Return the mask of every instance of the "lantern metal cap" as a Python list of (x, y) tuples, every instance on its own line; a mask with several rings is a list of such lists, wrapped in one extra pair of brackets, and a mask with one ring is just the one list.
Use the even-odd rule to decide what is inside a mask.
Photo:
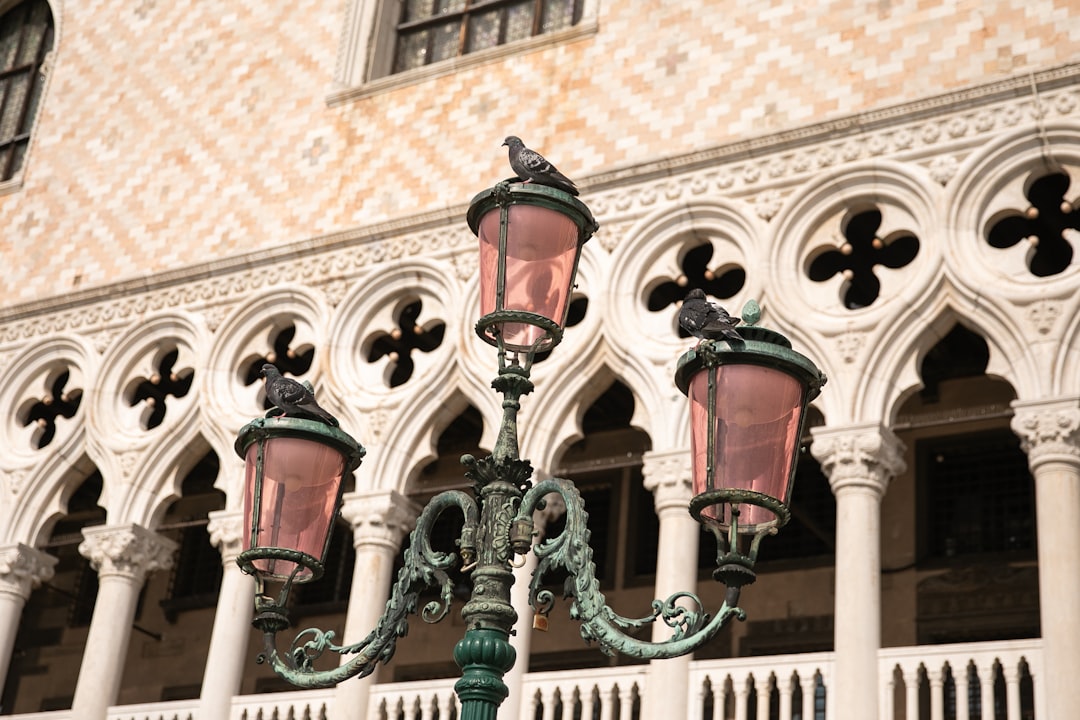
[(240, 430), (233, 448), (241, 458), (246, 456), (247, 449), (252, 443), (276, 437), (289, 437), (306, 439), (332, 447), (339, 451), (345, 460), (345, 472), (352, 472), (358, 468), (366, 452), (365, 448), (349, 434), (338, 428), (319, 421), (285, 416), (273, 416), (254, 419)]
[(597, 230), (599, 226), (588, 207), (576, 197), (560, 189), (535, 183), (517, 182), (513, 178), (499, 182), (494, 186), (479, 193), (472, 199), (467, 215), (467, 223), (475, 235), (479, 232), (480, 222), (485, 214), (495, 208), (515, 204), (528, 204), (548, 208), (565, 214), (572, 219), (579, 228), (579, 244), (584, 244)]
[(744, 306), (742, 317), (745, 324), (735, 328), (744, 342), (734, 342), (724, 339), (703, 341), (680, 357), (675, 374), (675, 383), (684, 394), (688, 393), (692, 377), (701, 369), (728, 364), (754, 364), (778, 369), (793, 375), (808, 387), (807, 403), (817, 397), (827, 380), (825, 374), (807, 357), (792, 349), (790, 341), (781, 333), (755, 325), (760, 317), (760, 308), (755, 300), (749, 300)]

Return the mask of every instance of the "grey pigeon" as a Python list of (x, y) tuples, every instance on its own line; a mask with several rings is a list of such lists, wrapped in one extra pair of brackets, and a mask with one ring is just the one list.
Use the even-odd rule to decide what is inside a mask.
[(274, 365), (267, 363), (262, 366), (259, 375), (266, 378), (265, 387), (266, 397), (281, 411), (280, 416), (304, 416), (319, 420), (335, 427), (339, 425), (338, 420), (318, 405), (313, 393), (301, 383), (282, 376)]
[(509, 163), (512, 169), (521, 180), (557, 188), (577, 197), (579, 193), (574, 182), (561, 173), (555, 166), (538, 153), (525, 147), (521, 140), (515, 136), (507, 136), (502, 144), (509, 147)]
[(708, 300), (703, 290), (695, 288), (688, 293), (680, 310), (679, 323), (682, 328), (695, 337), (702, 339), (726, 339), (733, 343), (742, 343), (743, 339), (734, 328), (740, 321), (731, 317), (724, 308)]

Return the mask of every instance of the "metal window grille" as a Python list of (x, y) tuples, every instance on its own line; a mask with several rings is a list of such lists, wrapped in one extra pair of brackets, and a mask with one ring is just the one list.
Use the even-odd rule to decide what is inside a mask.
[(1026, 455), (1020, 447), (1018, 439), (1009, 429), (993, 431), (921, 441), (917, 445), (919, 464), (924, 474), (922, 511), (926, 520), (926, 550), (930, 557), (947, 558), (963, 555), (1007, 552), (1030, 555), (1035, 549), (1035, 528), (1033, 486)]
[(402, 15), (397, 27), (397, 38), (393, 67), (395, 73), (572, 26), (579, 21), (581, 0), (406, 0), (402, 5)]

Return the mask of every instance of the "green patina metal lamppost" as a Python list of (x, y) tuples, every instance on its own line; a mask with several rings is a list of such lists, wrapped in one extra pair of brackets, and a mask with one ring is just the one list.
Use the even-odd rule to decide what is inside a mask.
[[(379, 661), (389, 661), (412, 613), (436, 623), (450, 612), (454, 586), (447, 571), (459, 563), (472, 577), (471, 597), (460, 610), (468, 628), (452, 653), (463, 674), (454, 687), (461, 703), (460, 720), (493, 720), (508, 691), (502, 677), (517, 659), (508, 639), (517, 616), (510, 602), (514, 556), (534, 552), (539, 559), (530, 584), (530, 605), (545, 618), (554, 605), (554, 595), (543, 587), (543, 577), (560, 568), (568, 574), (572, 618), (580, 621), (582, 637), (610, 654), (621, 653), (643, 659), (668, 658), (690, 653), (710, 640), (733, 617), (745, 617), (737, 604), (741, 587), (752, 582), (759, 542), (789, 520), (787, 506), (806, 407), (826, 380), (819, 370), (777, 333), (757, 327), (757, 303), (747, 303), (740, 342), (707, 339), (681, 357), (675, 381), (691, 400), (694, 498), (688, 511), (717, 536), (720, 549), (715, 577), (729, 587), (724, 604), (711, 616), (694, 593), (687, 591), (653, 602), (649, 615), (625, 618), (608, 607), (595, 574), (584, 503), (573, 482), (557, 477), (532, 484), (532, 464), (518, 456), (517, 414), (521, 398), (533, 389), (529, 373), (535, 355), (560, 343), (582, 246), (598, 228), (586, 205), (559, 189), (528, 183), (503, 182), (473, 198), (467, 221), (480, 240), (481, 310), (477, 334), (498, 349), (499, 373), (491, 385), (503, 396), (503, 415), (495, 448), (487, 458), (461, 457), (475, 494), (452, 490), (435, 496), (421, 512), (384, 613), (371, 633), (354, 645), (337, 646), (334, 633), (311, 628), (298, 633), (288, 652), (277, 652), (275, 635), (289, 626), (285, 605), (292, 584), (318, 579), (331, 523), (339, 506), (341, 476), (357, 467), (364, 450), (343, 432), (314, 421), (288, 417), (264, 417), (243, 428), (236, 445), (247, 466), (246, 516), (250, 533), (238, 563), (258, 579), (255, 626), (264, 633), (266, 650), (259, 658), (290, 683), (303, 688), (325, 687), (372, 672)], [(559, 494), (567, 507), (564, 532), (534, 546), (533, 515), (553, 492)], [(456, 554), (434, 550), (429, 542), (435, 521), (446, 511), (461, 512), (464, 520)], [(663, 643), (638, 640), (630, 633), (659, 619), (672, 628), (672, 637)], [(352, 657), (340, 666), (316, 670), (314, 662), (327, 651)], [(419, 609), (419, 593), (429, 586), (439, 589), (440, 597)], [(269, 581), (284, 582), (276, 599), (264, 591)], [(300, 480), (299, 469), (318, 470)]]

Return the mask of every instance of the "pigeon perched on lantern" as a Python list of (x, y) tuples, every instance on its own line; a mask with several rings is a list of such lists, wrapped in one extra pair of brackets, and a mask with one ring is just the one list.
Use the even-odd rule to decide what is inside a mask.
[(507, 136), (504, 141), (503, 145), (509, 147), (509, 164), (519, 179), (560, 189), (574, 196), (579, 194), (576, 184), (562, 173), (550, 162), (540, 154), (524, 146), (520, 138), (513, 136)]
[(301, 383), (283, 376), (273, 364), (265, 363), (258, 374), (265, 379), (265, 390), (267, 399), (280, 411), (280, 416), (296, 416), (317, 419), (331, 426), (338, 426), (338, 420), (318, 404), (312, 391)]
[(730, 316), (726, 309), (708, 300), (703, 290), (695, 288), (688, 293), (680, 310), (679, 319), (680, 326), (693, 336), (703, 340), (716, 339), (725, 339), (734, 343), (741, 343), (744, 339), (734, 328), (740, 321)]

